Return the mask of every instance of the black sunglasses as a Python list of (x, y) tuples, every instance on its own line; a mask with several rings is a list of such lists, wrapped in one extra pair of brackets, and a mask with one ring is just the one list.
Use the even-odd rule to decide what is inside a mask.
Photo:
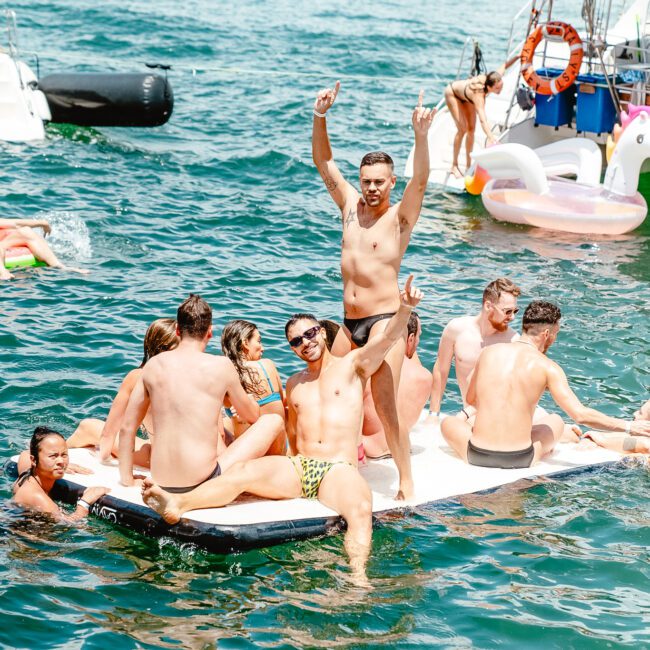
[(288, 341), (290, 346), (294, 349), (302, 344), (303, 339), (312, 340), (316, 337), (321, 328), (320, 324), (313, 327), (305, 331), (302, 335), (294, 337)]

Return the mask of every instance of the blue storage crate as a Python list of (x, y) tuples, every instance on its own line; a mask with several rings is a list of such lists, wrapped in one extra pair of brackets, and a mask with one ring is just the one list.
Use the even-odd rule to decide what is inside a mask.
[(603, 75), (585, 74), (577, 77), (576, 130), (585, 131), (599, 134), (612, 132), (617, 117), (616, 108)]
[[(557, 95), (544, 95), (536, 93), (535, 101), (536, 111), (535, 124), (546, 125), (556, 127), (570, 124), (573, 117), (573, 111), (575, 92), (575, 85), (572, 85)], [(563, 71), (558, 69), (547, 68), (543, 68), (536, 71), (540, 77), (553, 78), (560, 76)]]

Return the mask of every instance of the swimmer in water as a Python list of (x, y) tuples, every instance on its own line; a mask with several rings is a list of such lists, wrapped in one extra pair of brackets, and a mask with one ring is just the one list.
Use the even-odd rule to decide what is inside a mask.
[(68, 457), (68, 449), (64, 437), (59, 433), (46, 427), (37, 427), (30, 441), (28, 468), (21, 467), (22, 455), (19, 464), (19, 476), (13, 487), (13, 501), (26, 508), (51, 515), (58, 521), (69, 523), (77, 522), (87, 516), (91, 506), (101, 497), (109, 492), (109, 488), (97, 486), (86, 488), (78, 501), (73, 514), (67, 514), (50, 498), (50, 493), (56, 481), (64, 476), (69, 464)]
[(46, 220), (16, 219), (0, 219), (0, 280), (10, 280), (15, 277), (5, 268), (6, 253), (8, 249), (18, 247), (27, 247), (36, 259), (41, 261), (51, 267), (83, 274), (89, 274), (87, 270), (66, 266), (59, 260), (43, 237), (34, 232), (33, 228), (42, 228), (46, 236), (52, 229)]

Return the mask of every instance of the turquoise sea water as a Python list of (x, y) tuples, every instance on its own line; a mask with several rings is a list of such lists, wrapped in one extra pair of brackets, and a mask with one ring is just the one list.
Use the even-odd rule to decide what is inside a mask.
[[(300, 367), (283, 338), (283, 321), (297, 308), (340, 319), (339, 221), (310, 159), (311, 104), (315, 90), (340, 78), (343, 87), (328, 124), (336, 158), (350, 180), (363, 153), (380, 147), (393, 154), (400, 175), (411, 145), (410, 113), (421, 85), (432, 102), (456, 68), (458, 49), (467, 35), (479, 35), (491, 67), (502, 62), (512, 9), (508, 1), (465, 3), (394, 0), (372, 6), (339, 1), (230, 3), (25, 0), (16, 4), (21, 48), (39, 52), (41, 74), (74, 70), (141, 70), (143, 61), (169, 62), (177, 106), (169, 124), (153, 131), (48, 127), (48, 141), (38, 145), (0, 145), (3, 216), (51, 218), (53, 247), (69, 262), (92, 269), (88, 278), (41, 269), (18, 272), (16, 281), (0, 286), (0, 456), (21, 450), (35, 425), (46, 423), (69, 435), (82, 416), (104, 417), (122, 376), (139, 362), (145, 325), (158, 316), (171, 316), (189, 291), (200, 292), (214, 307), (217, 329), (234, 316), (258, 322), (267, 351), (285, 378)], [(75, 530), (19, 517), (9, 504), (10, 482), (0, 481), (0, 646), (21, 648), (288, 647), (605, 647), (650, 645), (648, 471), (641, 466), (623, 466), (566, 480), (507, 487), (492, 494), (466, 497), (384, 521), (375, 534), (369, 573), (374, 589), (364, 593), (349, 585), (340, 536), (223, 557), (142, 536), (95, 519)], [(594, 240), (497, 224), (485, 213), (479, 200), (429, 190), (403, 266), (425, 290), (421, 358), (431, 366), (443, 325), (452, 317), (477, 310), (483, 285), (506, 273), (523, 287), (522, 303), (541, 297), (557, 300), (564, 312), (563, 329), (550, 355), (562, 364), (580, 399), (612, 415), (630, 416), (649, 390), (650, 224), (629, 235)], [(456, 385), (451, 382), (444, 408), (458, 406)]]

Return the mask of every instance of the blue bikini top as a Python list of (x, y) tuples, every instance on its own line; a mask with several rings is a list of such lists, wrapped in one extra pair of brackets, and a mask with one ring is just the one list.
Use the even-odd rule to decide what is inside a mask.
[[(275, 391), (268, 395), (257, 400), (256, 400), (258, 405), (261, 406), (277, 401), (281, 401), (282, 397), (279, 392)], [(261, 361), (257, 362), (263, 373), (271, 391), (273, 391), (273, 386), (269, 375)], [(228, 416), (232, 418), (233, 416), (231, 409), (225, 407), (225, 411)]]

